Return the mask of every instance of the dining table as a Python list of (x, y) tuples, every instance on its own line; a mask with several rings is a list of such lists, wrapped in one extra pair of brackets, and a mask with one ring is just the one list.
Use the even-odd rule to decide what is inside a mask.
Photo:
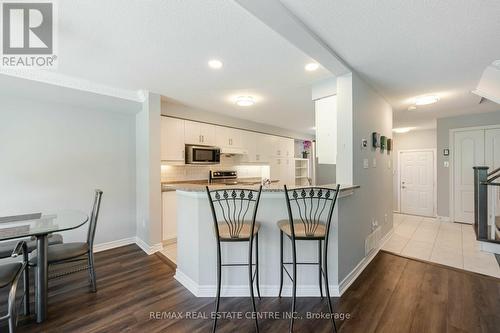
[(90, 219), (86, 213), (76, 210), (57, 210), (40, 213), (15, 215), (0, 218), (0, 241), (13, 240), (27, 238), (36, 239), (36, 253), (35, 294), (35, 311), (37, 324), (43, 322), (47, 316), (48, 288), (48, 238), (51, 233), (67, 231), (78, 228), (85, 224)]

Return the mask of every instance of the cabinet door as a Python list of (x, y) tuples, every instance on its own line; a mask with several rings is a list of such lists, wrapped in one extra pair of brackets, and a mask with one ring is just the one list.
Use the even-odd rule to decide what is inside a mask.
[(230, 142), (226, 127), (220, 126), (215, 126), (215, 142), (216, 146), (221, 147), (226, 147), (230, 146)]
[(185, 144), (202, 144), (201, 136), (200, 123), (191, 121), (185, 121), (184, 130), (184, 138)]
[(258, 162), (258, 157), (259, 157), (257, 152), (258, 138), (259, 134), (252, 132), (246, 131), (242, 131), (241, 135), (242, 139), (242, 148), (248, 152), (244, 158), (244, 161), (249, 162)]
[(285, 138), (279, 138), (279, 148), (280, 156), (287, 158), (292, 158), (294, 155), (294, 141), (293, 139)]
[(283, 184), (282, 173), (282, 160), (278, 158), (271, 158), (269, 162), (270, 172), (270, 176), (271, 180), (279, 180), (278, 185), (282, 185)]
[(276, 149), (274, 145), (275, 141), (273, 136), (264, 134), (258, 134), (257, 141), (257, 147), (256, 152), (257, 160), (260, 162), (271, 162), (271, 156), (273, 156), (272, 152)]
[(230, 144), (231, 147), (238, 148), (242, 148), (243, 146), (243, 132), (246, 132), (242, 130), (228, 128), (228, 137)]
[(184, 161), (184, 120), (173, 118), (166, 117), (162, 117), (161, 124), (161, 160), (166, 161)]
[(208, 124), (202, 123), (199, 124), (200, 128), (201, 142), (204, 145), (215, 145), (216, 143), (216, 127), (217, 126)]

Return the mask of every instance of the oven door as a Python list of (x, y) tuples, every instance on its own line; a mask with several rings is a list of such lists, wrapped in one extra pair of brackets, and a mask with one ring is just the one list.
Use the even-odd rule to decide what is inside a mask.
[(216, 147), (200, 146), (186, 146), (186, 164), (220, 164), (220, 149)]

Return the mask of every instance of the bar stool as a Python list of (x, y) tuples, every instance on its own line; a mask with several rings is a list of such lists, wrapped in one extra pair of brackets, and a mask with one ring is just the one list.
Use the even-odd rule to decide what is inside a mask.
[[(316, 187), (297, 188), (290, 190), (284, 186), (289, 219), (277, 221), (277, 224), (280, 230), (280, 284), (279, 297), (281, 297), (283, 282), (283, 271), (285, 271), (293, 283), (292, 292), (292, 314), (290, 323), (289, 332), (293, 332), (294, 318), (296, 303), (297, 269), (297, 265), (318, 265), (319, 285), (321, 298), (323, 298), (322, 285), (322, 277), (324, 278), (325, 284), (325, 288), (329, 309), (332, 318), (333, 332), (337, 331), (333, 314), (333, 309), (330, 296), (328, 277), (328, 247), (329, 233), (332, 215), (336, 202), (340, 187), (338, 184), (335, 189)], [(318, 241), (318, 262), (297, 262), (296, 247), (296, 240), (313, 241)], [(292, 262), (283, 262), (283, 239), (284, 234), (291, 240), (292, 250)], [(291, 276), (286, 267), (287, 263), (293, 266), (293, 271)], [(320, 245), (324, 242), (323, 247)]]
[[(217, 289), (215, 307), (215, 314), (212, 331), (216, 332), (217, 318), (219, 309), (221, 285), (221, 270), (222, 266), (248, 266), (249, 286), (256, 332), (259, 332), (253, 286), (255, 280), (257, 293), (260, 300), (259, 279), (258, 250), (258, 232), (260, 228), (260, 224), (255, 221), (262, 188), (261, 185), (258, 190), (230, 188), (232, 189), (209, 190), (208, 185), (206, 189), (209, 200), (213, 218), (216, 238), (217, 242)], [(249, 242), (248, 263), (239, 263), (223, 264), (221, 258), (221, 242)], [(255, 238), (255, 264), (252, 263), (253, 241)], [(252, 271), (255, 265), (255, 272)]]

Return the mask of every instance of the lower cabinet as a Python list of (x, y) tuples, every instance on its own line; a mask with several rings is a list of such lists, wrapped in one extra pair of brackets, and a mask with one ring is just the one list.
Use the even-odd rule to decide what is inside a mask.
[(168, 191), (166, 192), (162, 192), (162, 241), (172, 240), (177, 238), (177, 216), (176, 212), (177, 204), (176, 191)]

